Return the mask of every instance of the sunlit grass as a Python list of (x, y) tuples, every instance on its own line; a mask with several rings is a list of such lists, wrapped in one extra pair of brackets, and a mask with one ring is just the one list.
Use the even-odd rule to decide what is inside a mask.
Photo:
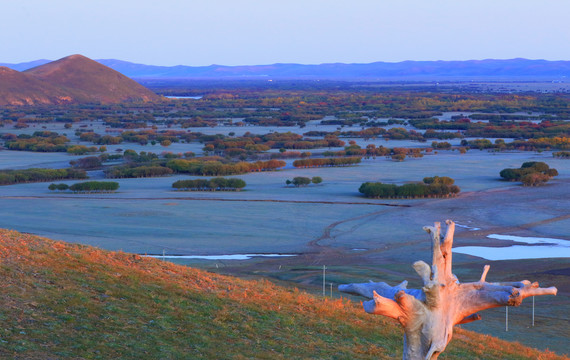
[[(0, 320), (0, 358), (44, 359), (48, 358), (123, 359), (320, 359), (392, 359), (401, 357), (402, 332), (394, 321), (365, 314), (359, 304), (343, 299), (323, 299), (298, 290), (279, 287), (268, 281), (251, 281), (220, 275), (126, 253), (106, 251), (91, 247), (65, 243), (11, 231), (0, 230)], [(562, 357), (460, 329), (442, 359), (562, 359)]]

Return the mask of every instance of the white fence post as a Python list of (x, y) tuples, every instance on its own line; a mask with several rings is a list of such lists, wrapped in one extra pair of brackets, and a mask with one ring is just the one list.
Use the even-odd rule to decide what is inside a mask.
[(327, 266), (323, 265), (323, 298), (326, 294), (325, 295), (326, 288), (325, 288), (326, 286), (326, 282), (325, 284), (326, 278), (326, 267)]
[(534, 328), (534, 295), (532, 298), (532, 325)]
[(504, 307), (506, 308), (505, 326), (505, 331), (508, 332), (508, 306)]

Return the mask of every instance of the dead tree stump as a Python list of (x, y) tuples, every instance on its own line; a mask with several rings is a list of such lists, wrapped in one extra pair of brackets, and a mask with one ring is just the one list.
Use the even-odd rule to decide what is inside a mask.
[(398, 320), (404, 330), (404, 343), (403, 360), (435, 360), (445, 349), (453, 334), (453, 327), (457, 324), (462, 324), (481, 319), (478, 311), (501, 306), (519, 306), (524, 298), (541, 295), (556, 295), (557, 291), (556, 287), (540, 288), (538, 283), (525, 280), (518, 282), (489, 283), (485, 280), (490, 267), (486, 264), (479, 282), (460, 283), (452, 271), (452, 247), (455, 225), (453, 221), (447, 220), (447, 231), (442, 241), (440, 234), (440, 223), (436, 222), (434, 227), (428, 226), (423, 228), (431, 235), (433, 243), (432, 267), (422, 261), (414, 262), (413, 267), (423, 281), (423, 289), (406, 289), (407, 281), (393, 287), (383, 282), (340, 285), (339, 291), (365, 296), (373, 300), (364, 302), (364, 310), (369, 313), (386, 316)]

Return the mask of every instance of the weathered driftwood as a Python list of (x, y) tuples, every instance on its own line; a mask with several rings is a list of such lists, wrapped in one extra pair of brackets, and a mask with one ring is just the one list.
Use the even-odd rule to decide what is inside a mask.
[(392, 287), (383, 282), (339, 285), (340, 291), (364, 296), (373, 299), (364, 303), (364, 310), (369, 313), (386, 316), (398, 320), (404, 329), (404, 360), (435, 360), (444, 350), (452, 337), (454, 324), (462, 324), (481, 319), (477, 312), (486, 309), (503, 306), (518, 306), (525, 297), (544, 295), (556, 295), (557, 291), (556, 287), (540, 288), (537, 282), (533, 283), (526, 280), (519, 282), (489, 283), (485, 280), (490, 267), (486, 264), (479, 282), (460, 283), (452, 271), (452, 247), (455, 225), (451, 220), (446, 220), (447, 230), (443, 241), (440, 236), (440, 223), (436, 222), (434, 227), (427, 226), (423, 229), (432, 235), (433, 247), (432, 267), (422, 261), (414, 262), (413, 267), (422, 279), (424, 285), (422, 289), (406, 289), (407, 281)]

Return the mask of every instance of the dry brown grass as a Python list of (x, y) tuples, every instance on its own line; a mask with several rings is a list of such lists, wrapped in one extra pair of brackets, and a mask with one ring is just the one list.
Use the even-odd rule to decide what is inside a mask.
[[(1, 358), (43, 359), (50, 358), (108, 358), (137, 359), (218, 358), (249, 359), (253, 358), (390, 359), (401, 357), (401, 332), (393, 321), (365, 314), (359, 305), (345, 299), (323, 299), (298, 290), (280, 287), (266, 280), (254, 281), (225, 276), (127, 253), (106, 251), (92, 247), (66, 243), (0, 229), (0, 285), (3, 290), (0, 296), (0, 318), (3, 324), (0, 330)], [(569, 359), (550, 352), (542, 352), (520, 345), (459, 329), (442, 359)]]

